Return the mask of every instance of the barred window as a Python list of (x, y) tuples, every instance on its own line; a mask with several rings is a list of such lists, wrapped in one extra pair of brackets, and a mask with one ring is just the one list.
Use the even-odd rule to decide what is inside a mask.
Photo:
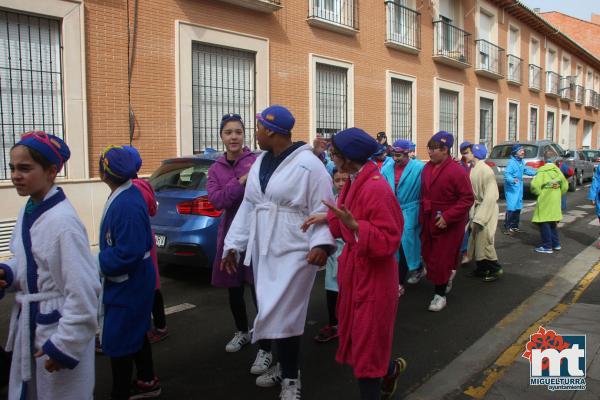
[(518, 139), (517, 126), (518, 128), (518, 104), (514, 103), (509, 103), (508, 126), (508, 141), (517, 141)]
[(488, 149), (491, 149), (493, 145), (493, 137), (494, 133), (493, 128), (493, 109), (494, 105), (493, 100), (488, 99), (484, 98), (480, 98), (480, 134), (479, 143), (485, 144)]
[(394, 78), (391, 79), (391, 138), (391, 143), (396, 140), (401, 139), (411, 140), (412, 136), (412, 82)]
[[(458, 137), (459, 107), (459, 96), (458, 92), (441, 89), (440, 92), (440, 98), (439, 125), (439, 129), (445, 131), (454, 135), (455, 141), (457, 141)], [(453, 146), (452, 152), (454, 155), (458, 155), (458, 146)]]
[(192, 45), (192, 107), (193, 129), (193, 151), (196, 155), (208, 147), (223, 151), (224, 147), (220, 139), (219, 130), (221, 117), (228, 113), (235, 113), (242, 116), (246, 130), (245, 144), (253, 148), (255, 144), (254, 134), (256, 109), (255, 100), (256, 96), (255, 79), (255, 53), (242, 50), (214, 46), (194, 41)]
[(316, 118), (316, 131), (324, 137), (329, 137), (333, 134), (343, 129), (347, 128), (348, 90), (347, 83), (347, 76), (348, 70), (344, 68), (320, 63), (316, 63), (316, 103), (317, 107)]
[(538, 113), (538, 109), (531, 106), (530, 111), (529, 130), (528, 141), (532, 141), (536, 140), (537, 136)]
[(22, 133), (34, 130), (42, 130), (64, 138), (63, 100), (60, 21), (36, 16), (0, 11), (0, 128), (2, 153), (0, 157), (0, 180), (10, 179), (10, 171), (8, 167), (11, 147), (19, 140)]
[(555, 120), (555, 116), (554, 112), (549, 111), (547, 112), (546, 129), (546, 139), (551, 141), (554, 140), (554, 132)]

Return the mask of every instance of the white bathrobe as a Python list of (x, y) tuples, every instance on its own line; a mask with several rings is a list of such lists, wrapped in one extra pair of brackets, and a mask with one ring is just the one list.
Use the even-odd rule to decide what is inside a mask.
[[(74, 209), (68, 200), (64, 199), (38, 216), (30, 227), (31, 249), (37, 270), (28, 267), (23, 231), (24, 227), (24, 208), (20, 213), (11, 239), (10, 248), (15, 257), (0, 264), (2, 268), (11, 270), (14, 280), (10, 288), (16, 291), (16, 300), (12, 315), (7, 350), (14, 350), (9, 385), (9, 400), (20, 400), (22, 389), (26, 388), (26, 399), (71, 400), (85, 400), (93, 398), (95, 376), (94, 357), (94, 339), (97, 326), (97, 312), (100, 283), (96, 265), (90, 252), (87, 234)], [(31, 302), (38, 302), (39, 312), (35, 320), (35, 335), (32, 349), (28, 342), (30, 325), (27, 316), (30, 310), (25, 306)], [(67, 367), (57, 372), (49, 373), (43, 366), (49, 355)], [(62, 196), (55, 186), (47, 195), (42, 205), (54, 196)], [(41, 348), (48, 354), (36, 359), (31, 356)], [(30, 288), (29, 282), (37, 282), (37, 293)], [(37, 272), (37, 280), (31, 272)]]
[(291, 337), (303, 334), (310, 293), (315, 278), (317, 267), (306, 262), (308, 251), (318, 245), (327, 245), (335, 249), (335, 242), (326, 224), (314, 225), (304, 234), (300, 228), (306, 216), (327, 211), (321, 200), (333, 201), (332, 181), (323, 164), (313, 153), (310, 146), (303, 145), (291, 153), (276, 169), (262, 194), (258, 173), (265, 153), (261, 154), (249, 172), (243, 201), (232, 223), (224, 242), (224, 257), (231, 250), (236, 250), (239, 255), (246, 250), (245, 265), (253, 267), (258, 307), (258, 312), (254, 324), (253, 341)]

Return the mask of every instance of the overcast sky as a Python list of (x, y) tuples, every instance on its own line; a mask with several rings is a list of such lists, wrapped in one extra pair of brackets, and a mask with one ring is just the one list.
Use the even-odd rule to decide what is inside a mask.
[(582, 19), (589, 21), (592, 12), (600, 15), (600, 0), (520, 0), (526, 5), (531, 8), (540, 8), (542, 12), (549, 11), (557, 11)]

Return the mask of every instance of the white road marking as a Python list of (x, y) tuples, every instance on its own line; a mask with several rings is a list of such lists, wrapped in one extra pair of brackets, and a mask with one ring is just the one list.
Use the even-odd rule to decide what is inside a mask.
[(589, 222), (589, 225), (596, 226), (600, 226), (600, 221), (596, 218), (595, 218)]
[(596, 207), (593, 205), (587, 204), (585, 205), (581, 205), (577, 206), (577, 208), (588, 209), (592, 209)]
[(195, 308), (197, 306), (196, 305), (188, 303), (183, 303), (177, 305), (165, 308), (165, 315), (168, 315), (184, 311)]

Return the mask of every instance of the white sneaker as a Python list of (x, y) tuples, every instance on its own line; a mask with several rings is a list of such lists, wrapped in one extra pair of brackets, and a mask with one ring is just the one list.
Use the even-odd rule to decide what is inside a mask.
[(226, 346), (225, 348), (226, 352), (235, 352), (239, 351), (242, 347), (250, 342), (251, 336), (249, 332), (243, 333), (245, 332), (238, 331)]
[(407, 280), (407, 283), (411, 284), (415, 284), (419, 282), (426, 274), (426, 270), (425, 267), (424, 267), (411, 271), (410, 275)]
[(284, 379), (281, 385), (280, 399), (285, 400), (301, 400), (301, 385), (300, 376), (296, 379)]
[(435, 294), (435, 295), (429, 306), (429, 311), (437, 312), (440, 311), (445, 308), (447, 303), (446, 301), (446, 297)]
[(270, 367), (272, 362), (272, 353), (260, 349), (258, 352), (254, 362), (249, 372), (254, 375), (261, 375), (267, 371)]
[(445, 293), (448, 294), (452, 290), (453, 284), (453, 280), (456, 274), (456, 270), (452, 270), (452, 272), (447, 285), (446, 288)]
[(282, 379), (281, 371), (279, 362), (269, 368), (266, 372), (256, 378), (256, 385), (260, 387), (272, 387), (277, 385), (281, 383)]

